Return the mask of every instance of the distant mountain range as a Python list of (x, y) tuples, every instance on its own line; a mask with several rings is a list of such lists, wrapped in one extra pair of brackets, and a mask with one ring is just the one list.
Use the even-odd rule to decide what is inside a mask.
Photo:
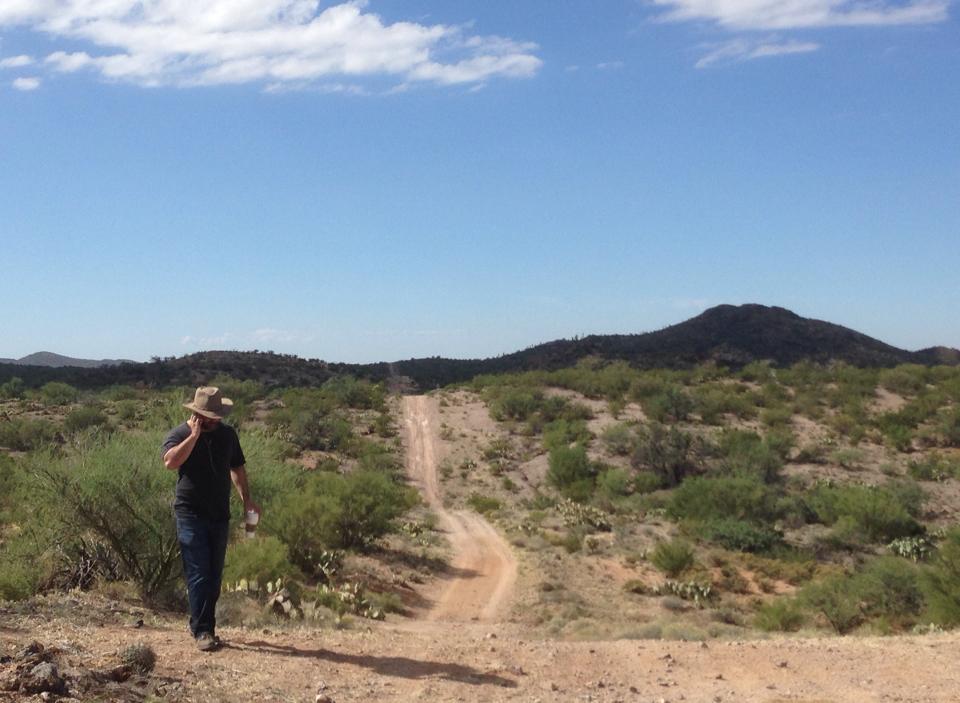
[(50, 352), (42, 351), (27, 355), (19, 359), (0, 358), (0, 364), (11, 364), (29, 366), (52, 367), (67, 367), (90, 368), (105, 366), (111, 366), (123, 363), (136, 363), (129, 360), (123, 360), (105, 359), (99, 360), (81, 359), (69, 357)]
[[(753, 361), (767, 360), (781, 367), (805, 360), (817, 363), (840, 361), (857, 366), (888, 367), (903, 363), (960, 365), (960, 351), (946, 347), (934, 347), (914, 352), (900, 349), (840, 325), (802, 317), (783, 308), (751, 304), (737, 306), (720, 305), (679, 324), (643, 334), (599, 335), (549, 342), (495, 358), (466, 360), (436, 357), (370, 364), (337, 364), (268, 352), (208, 351), (177, 358), (157, 359), (147, 363), (78, 360), (45, 353), (0, 365), (0, 381), (18, 375), (33, 384), (59, 379), (81, 386), (98, 386), (116, 383), (143, 383), (156, 386), (201, 384), (220, 374), (282, 386), (317, 385), (337, 374), (348, 373), (378, 381), (407, 377), (423, 390), (465, 380), (480, 374), (566, 368), (587, 357), (610, 361), (624, 361), (638, 368), (683, 368), (706, 362), (737, 368)], [(25, 367), (27, 358), (49, 362)], [(52, 365), (51, 359), (67, 359), (71, 364)]]

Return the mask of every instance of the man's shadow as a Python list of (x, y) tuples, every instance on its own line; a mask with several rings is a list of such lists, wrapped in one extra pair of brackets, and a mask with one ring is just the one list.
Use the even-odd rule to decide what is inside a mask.
[(492, 685), (511, 688), (518, 687), (515, 681), (489, 673), (485, 673), (463, 665), (445, 662), (422, 661), (405, 657), (385, 657), (366, 655), (354, 655), (322, 649), (300, 649), (290, 646), (277, 645), (261, 640), (246, 642), (239, 639), (222, 645), (226, 648), (251, 651), (278, 656), (324, 660), (330, 662), (367, 668), (381, 675), (413, 679), (436, 678), (474, 685)]

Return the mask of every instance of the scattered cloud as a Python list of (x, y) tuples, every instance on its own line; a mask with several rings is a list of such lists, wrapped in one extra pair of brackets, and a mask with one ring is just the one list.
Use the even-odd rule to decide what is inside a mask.
[(1, 59), (0, 60), (0, 69), (18, 68), (31, 65), (35, 62), (32, 57), (25, 55), (20, 55)]
[(714, 22), (727, 29), (740, 30), (781, 30), (826, 27), (881, 26), (936, 23), (947, 20), (949, 0), (908, 0), (904, 2), (891, 2), (887, 0), (651, 0), (654, 4), (667, 10), (658, 18), (664, 21), (687, 21), (696, 20)]
[(867, 27), (930, 24), (947, 21), (950, 0), (644, 0), (663, 10), (655, 19), (662, 22), (684, 22), (695, 21), (713, 24), (721, 30), (736, 32), (740, 35), (726, 42), (713, 45), (709, 52), (696, 62), (696, 68), (817, 51), (820, 43), (790, 39), (758, 40), (746, 33), (770, 31), (785, 32), (833, 27)]
[(22, 91), (30, 91), (35, 90), (41, 85), (41, 79), (34, 77), (19, 77), (12, 82), (12, 86), (16, 89)]
[(469, 27), (400, 21), (391, 24), (366, 9), (367, 0), (353, 0), (323, 7), (318, 0), (130, 0), (5, 0), (0, 6), (0, 27), (24, 26), (83, 51), (56, 50), (46, 57), (45, 65), (57, 72), (93, 71), (108, 79), (148, 86), (172, 85), (189, 86), (261, 82), (276, 90), (278, 86), (347, 85), (364, 78), (385, 78), (406, 84), (425, 83), (448, 85), (481, 83), (495, 77), (526, 78), (535, 75), (542, 64), (535, 44), (497, 36), (470, 35)]
[(705, 55), (696, 62), (696, 68), (704, 68), (718, 64), (739, 62), (784, 55), (813, 52), (819, 49), (820, 45), (816, 43), (793, 40), (782, 41), (774, 38), (759, 41), (745, 38), (738, 38), (715, 46)]
[(596, 68), (600, 70), (617, 70), (623, 68), (625, 64), (623, 61), (610, 61), (608, 62), (601, 62), (596, 64)]

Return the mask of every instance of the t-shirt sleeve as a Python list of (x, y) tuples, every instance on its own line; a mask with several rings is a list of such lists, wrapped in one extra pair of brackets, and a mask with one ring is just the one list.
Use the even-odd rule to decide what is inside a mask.
[(234, 434), (233, 449), (230, 464), (230, 468), (237, 468), (245, 465), (246, 461), (245, 457), (240, 444), (239, 439), (235, 433)]
[(189, 431), (185, 434), (183, 430), (186, 425), (182, 425), (175, 428), (169, 432), (164, 441), (161, 448), (161, 459), (172, 448), (180, 444), (186, 437), (189, 433)]

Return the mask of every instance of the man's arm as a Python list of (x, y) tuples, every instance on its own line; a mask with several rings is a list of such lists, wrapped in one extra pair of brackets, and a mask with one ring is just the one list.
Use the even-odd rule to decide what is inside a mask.
[(231, 478), (234, 485), (244, 506), (245, 511), (253, 510), (259, 514), (261, 511), (260, 506), (251, 499), (245, 465), (241, 465), (230, 470)]
[(190, 428), (190, 435), (179, 444), (171, 448), (165, 453), (163, 458), (166, 468), (173, 470), (177, 470), (185, 462), (192, 452), (201, 432), (201, 425), (196, 415), (194, 415), (186, 422)]

